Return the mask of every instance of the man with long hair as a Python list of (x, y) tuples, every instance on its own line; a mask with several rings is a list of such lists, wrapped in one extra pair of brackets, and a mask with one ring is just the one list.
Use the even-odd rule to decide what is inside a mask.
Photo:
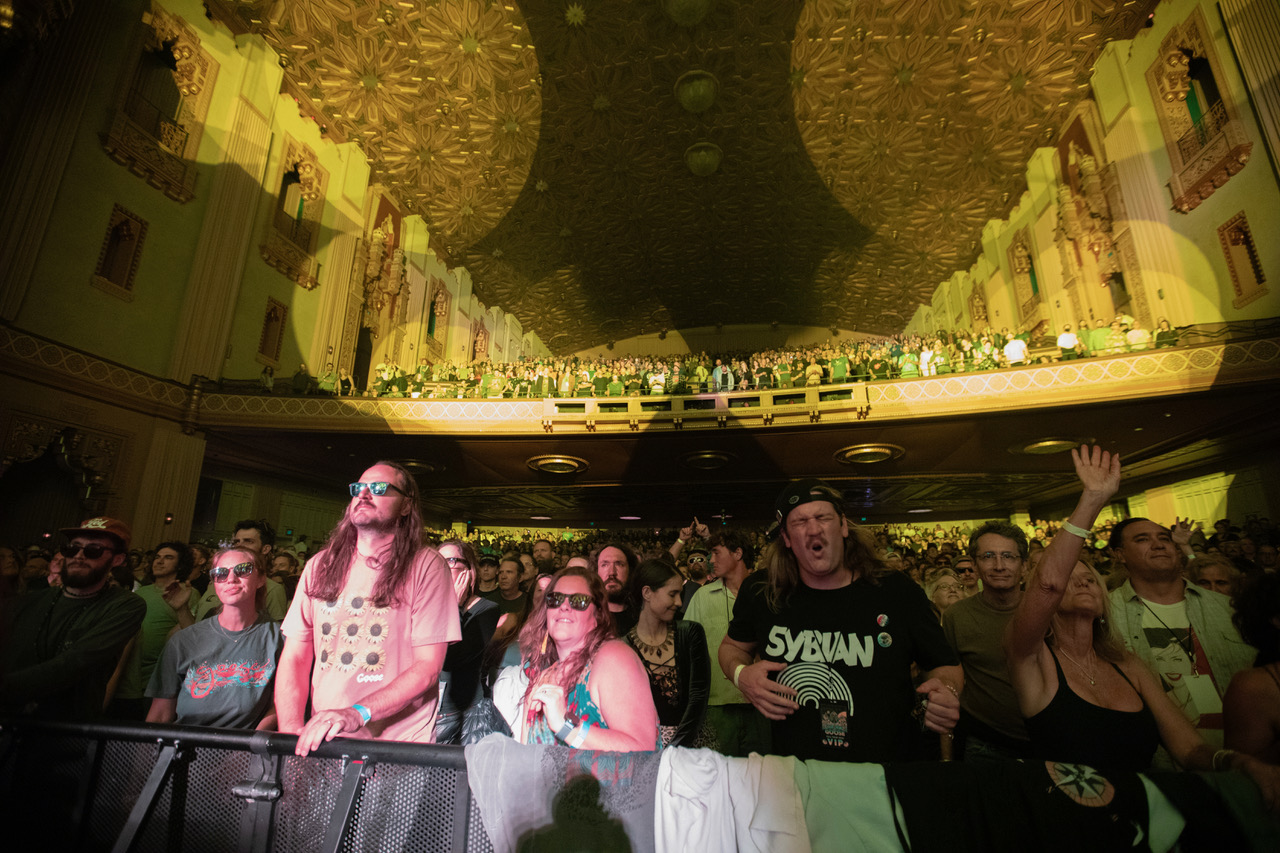
[[(727, 634), (718, 651), (722, 671), (766, 718), (772, 720), (772, 753), (829, 761), (882, 762), (913, 758), (917, 748), (913, 704), (920, 724), (935, 732), (950, 733), (958, 718), (963, 673), (922, 590), (903, 573), (886, 572), (867, 535), (844, 518), (841, 493), (817, 479), (792, 482), (776, 500), (778, 534), (766, 551), (766, 570), (749, 576), (740, 589)], [(923, 684), (913, 690), (911, 672), (913, 662), (924, 674)]]
[[(296, 754), (305, 755), (335, 735), (417, 742), (432, 742), (437, 711), (438, 681), (448, 644), (460, 640), (458, 608), (449, 572), (436, 549), (424, 547), (416, 481), (402, 466), (382, 460), (364, 472), (359, 482), (350, 484), (351, 502), (325, 548), (308, 562), (282, 628), (287, 639), (277, 675), (276, 700), (280, 731), (299, 734)], [(314, 713), (309, 720), (305, 718), (308, 696)]]

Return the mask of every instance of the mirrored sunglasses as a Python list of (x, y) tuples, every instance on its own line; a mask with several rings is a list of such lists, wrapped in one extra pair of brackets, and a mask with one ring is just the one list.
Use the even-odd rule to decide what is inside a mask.
[(349, 490), (351, 497), (359, 497), (362, 491), (367, 488), (372, 495), (377, 496), (384, 496), (389, 488), (407, 497), (407, 493), (392, 483), (384, 482), (371, 482), (367, 483), (359, 482), (349, 483)]
[(243, 562), (230, 567), (224, 566), (216, 567), (210, 570), (209, 574), (212, 581), (216, 583), (226, 582), (233, 571), (237, 578), (244, 578), (252, 575), (255, 568), (254, 564), (250, 562)]
[(64, 558), (71, 559), (82, 551), (86, 559), (93, 560), (99, 559), (104, 553), (114, 551), (113, 547), (97, 543), (83, 545), (69, 544), (60, 547), (59, 551)]
[(585, 594), (567, 594), (556, 592), (546, 593), (546, 601), (548, 609), (559, 609), (566, 600), (572, 609), (578, 611), (585, 611), (593, 602), (592, 596)]

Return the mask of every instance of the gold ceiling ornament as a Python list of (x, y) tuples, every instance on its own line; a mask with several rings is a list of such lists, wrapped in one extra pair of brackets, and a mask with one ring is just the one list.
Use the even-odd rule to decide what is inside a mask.
[[(850, 306), (845, 320), (872, 334), (899, 331), (871, 319), (909, 316), (946, 277), (973, 264), (986, 220), (1005, 215), (1024, 190), (1027, 159), (1057, 133), (1075, 103), (1087, 93), (1093, 63), (1107, 41), (1137, 34), (1157, 0), (1111, 4), (1029, 0), (1018, 4), (939, 0), (846, 0), (798, 5), (769, 0), (625, 2), (621, 0), (524, 0), (518, 4), (441, 0), (431, 4), (370, 4), (362, 0), (295, 0), (285, 3), (211, 1), (210, 5), (262, 34), (287, 63), (286, 79), (338, 138), (358, 141), (372, 163), (373, 177), (432, 225), (432, 247), (470, 269), (476, 295), (487, 305), (501, 307), (561, 353), (659, 330), (647, 316), (656, 303), (668, 309), (662, 329), (705, 325), (703, 293), (718, 288), (735, 293), (724, 324), (768, 322), (828, 326), (821, 302)], [(684, 153), (698, 142), (718, 146), (723, 155), (712, 180), (690, 173)], [(786, 293), (784, 314), (763, 318), (758, 306)]]

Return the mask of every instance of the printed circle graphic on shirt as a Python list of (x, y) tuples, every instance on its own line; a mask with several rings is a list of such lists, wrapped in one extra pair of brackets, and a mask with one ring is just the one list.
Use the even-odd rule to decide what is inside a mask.
[(385, 666), (385, 654), (381, 649), (371, 648), (366, 651), (361, 661), (361, 668), (368, 672), (378, 672)]
[(349, 610), (354, 614), (359, 614), (363, 609), (366, 602), (365, 598), (361, 596), (353, 596), (348, 606)]
[(326, 621), (321, 624), (320, 631), (322, 637), (329, 638), (332, 634), (334, 627), (332, 623)]
[(352, 618), (345, 621), (339, 626), (338, 633), (338, 637), (345, 642), (351, 644), (358, 642), (361, 638), (362, 621), (357, 618)]
[(339, 671), (346, 672), (350, 672), (354, 670), (359, 662), (357, 653), (353, 651), (345, 651), (336, 656), (336, 667)]
[(1046, 761), (1045, 764), (1049, 777), (1060, 791), (1076, 803), (1088, 807), (1100, 807), (1108, 805), (1115, 796), (1115, 789), (1113, 784), (1092, 767), (1081, 765)]
[(330, 651), (327, 649), (322, 649), (319, 656), (319, 663), (322, 670), (328, 669), (330, 665)]
[(368, 642), (378, 644), (382, 643), (387, 634), (387, 626), (385, 620), (374, 618), (368, 622), (366, 630)]
[(322, 601), (319, 608), (321, 612), (326, 615), (333, 615), (341, 604), (341, 600), (335, 600), (331, 601)]
[(797, 691), (796, 700), (799, 704), (819, 708), (821, 701), (826, 700), (846, 703), (851, 714), (853, 709), (853, 699), (848, 686), (842, 677), (826, 664), (819, 662), (803, 662), (790, 665), (778, 675), (777, 683), (793, 688)]

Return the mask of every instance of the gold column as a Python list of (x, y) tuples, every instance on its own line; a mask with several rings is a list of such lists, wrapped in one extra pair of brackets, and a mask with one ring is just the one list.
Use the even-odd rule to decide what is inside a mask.
[(223, 160), (216, 168), (209, 189), (209, 199), (187, 286), (168, 374), (169, 378), (186, 383), (194, 373), (216, 379), (221, 377), (247, 255), (251, 251), (260, 198), (268, 191), (261, 185), (271, 141), (271, 120), (282, 72), (272, 52), (260, 35), (238, 37), (241, 54), (246, 57), (240, 95), (236, 100)]

